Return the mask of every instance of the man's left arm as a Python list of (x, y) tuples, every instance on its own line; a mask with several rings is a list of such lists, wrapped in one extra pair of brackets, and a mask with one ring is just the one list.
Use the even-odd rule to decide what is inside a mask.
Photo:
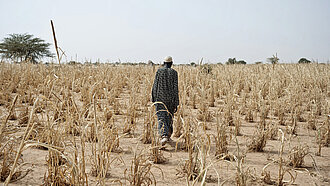
[(158, 85), (158, 80), (159, 74), (158, 76), (158, 71), (157, 71), (155, 76), (154, 83), (152, 89), (152, 102), (156, 102), (157, 97)]

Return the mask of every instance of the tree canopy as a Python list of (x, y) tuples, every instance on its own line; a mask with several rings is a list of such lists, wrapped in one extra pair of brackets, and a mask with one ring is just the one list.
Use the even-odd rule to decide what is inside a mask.
[(1, 41), (0, 46), (0, 52), (1, 56), (5, 58), (14, 60), (18, 62), (26, 61), (30, 61), (34, 63), (35, 63), (40, 59), (44, 57), (53, 57), (54, 55), (49, 50), (50, 43), (45, 43), (45, 41), (30, 34), (10, 34), (9, 37), (4, 38), (2, 43)]
[(268, 61), (272, 64), (278, 64), (279, 60), (278, 56), (277, 58), (277, 52), (276, 55), (271, 56), (273, 57), (267, 58), (267, 62)]
[(311, 61), (305, 58), (301, 58), (298, 62), (299, 63), (311, 63)]
[(229, 58), (227, 62), (226, 63), (227, 65), (232, 64), (245, 64), (247, 63), (243, 60), (241, 60), (237, 61), (236, 58)]

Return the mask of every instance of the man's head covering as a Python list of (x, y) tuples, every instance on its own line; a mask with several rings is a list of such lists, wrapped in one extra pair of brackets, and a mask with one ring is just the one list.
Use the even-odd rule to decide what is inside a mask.
[(172, 57), (171, 56), (167, 56), (166, 58), (165, 56), (164, 62), (172, 62)]

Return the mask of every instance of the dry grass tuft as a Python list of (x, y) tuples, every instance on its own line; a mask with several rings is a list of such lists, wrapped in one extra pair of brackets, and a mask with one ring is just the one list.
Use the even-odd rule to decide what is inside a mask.
[(273, 140), (277, 140), (278, 138), (278, 134), (279, 126), (278, 128), (277, 124), (273, 123), (269, 123), (267, 126), (267, 130), (269, 135), (269, 139)]
[(254, 134), (251, 139), (250, 143), (247, 145), (248, 149), (249, 150), (255, 152), (263, 152), (263, 150), (266, 145), (268, 138), (269, 140), (269, 135), (267, 131), (262, 127), (260, 127)]
[(299, 168), (303, 166), (305, 156), (309, 154), (309, 147), (305, 145), (306, 146), (304, 146), (298, 145), (300, 146), (296, 146), (291, 149), (288, 158), (289, 158), (288, 165), (293, 167), (295, 168)]
[(194, 180), (199, 176), (201, 169), (199, 159), (199, 153), (197, 149), (189, 148), (188, 151), (189, 156), (187, 160), (186, 161), (185, 159), (183, 163), (179, 164), (179, 168), (177, 170), (178, 173), (176, 174), (180, 177), (185, 177), (187, 181), (188, 180)]
[[(284, 165), (284, 160), (283, 155), (285, 142), (284, 139), (284, 133), (280, 128), (279, 131), (281, 134), (280, 143), (281, 143), (279, 151), (279, 159), (277, 160), (275, 160), (265, 165), (262, 170), (261, 177), (262, 181), (267, 184), (276, 185), (274, 184), (281, 186), (287, 184), (294, 184), (294, 183), (296, 179), (296, 175), (293, 174), (294, 172), (295, 171), (291, 168), (286, 168)], [(267, 169), (272, 163), (277, 163), (278, 165), (278, 178), (276, 179), (272, 179), (270, 173), (270, 171), (267, 171)], [(284, 176), (286, 175), (289, 175), (290, 179), (289, 181), (284, 180)]]
[(200, 105), (200, 108), (198, 110), (198, 114), (197, 119), (199, 119), (201, 121), (208, 122), (212, 121), (212, 117), (213, 118), (208, 106), (206, 103), (202, 102)]
[(111, 120), (113, 116), (113, 112), (108, 108), (105, 108), (104, 111), (104, 120), (106, 124), (110, 124)]
[(143, 133), (141, 137), (141, 139), (142, 143), (146, 144), (150, 144), (152, 142), (153, 134), (152, 135), (153, 131), (153, 123), (155, 122), (152, 116), (151, 117), (151, 113), (150, 113), (145, 117), (144, 124), (144, 128)]
[(320, 145), (321, 144), (325, 146), (325, 147), (329, 147), (330, 143), (330, 124), (329, 120), (330, 116), (328, 116), (328, 117), (324, 123), (322, 125), (319, 130), (320, 130), (318, 137), (319, 136)]
[(310, 113), (307, 121), (307, 128), (311, 130), (316, 130), (317, 129), (316, 124), (316, 116)]
[(167, 162), (168, 161), (164, 156), (161, 150), (162, 147), (161, 146), (159, 142), (159, 138), (154, 135), (153, 136), (153, 137), (150, 150), (152, 152), (149, 155), (149, 160), (156, 164), (162, 164)]
[(28, 124), (29, 116), (28, 118), (29, 111), (27, 106), (19, 115), (18, 117), (19, 121), (18, 124), (21, 126), (26, 126), (27, 122)]
[(46, 127), (48, 128), (47, 132), (48, 136), (47, 137), (47, 141), (48, 147), (46, 146), (48, 150), (48, 155), (46, 159), (47, 165), (47, 171), (44, 176), (44, 185), (53, 185), (51, 184), (60, 185), (70, 185), (70, 181), (66, 176), (68, 173), (67, 167), (70, 166), (66, 163), (68, 163), (67, 159), (63, 156), (64, 149), (58, 150), (53, 148), (49, 148), (50, 146), (55, 147), (63, 147), (63, 141), (62, 143), (63, 138), (61, 138), (61, 132), (60, 128), (55, 129), (50, 127)]
[(177, 120), (176, 118), (175, 128), (173, 136), (176, 137), (180, 137), (182, 135), (183, 127), (183, 123), (182, 121), (184, 117), (184, 113), (183, 112), (184, 108), (181, 106), (179, 107), (183, 109), (177, 109), (179, 110), (177, 114)]
[[(13, 142), (8, 141), (8, 143), (4, 144), (5, 145), (1, 147), (0, 158), (0, 181), (3, 182), (6, 180), (9, 175), (12, 168), (12, 166), (15, 160), (15, 152), (14, 148), (18, 145)], [(25, 177), (29, 171), (27, 170), (24, 171), (20, 169), (16, 169), (11, 178), (10, 182), (12, 182), (16, 181)], [(21, 156), (18, 161), (17, 164), (20, 168), (22, 166), (20, 165), (24, 165), (22, 156)]]
[(147, 156), (141, 151), (138, 155), (135, 150), (133, 158), (131, 162), (130, 168), (125, 170), (124, 173), (126, 179), (129, 183), (129, 184), (133, 186), (148, 185), (152, 185), (152, 184), (156, 185), (157, 182), (155, 177), (151, 170), (154, 167), (151, 161), (150, 161), (146, 158)]
[(227, 125), (223, 124), (225, 123), (220, 123), (219, 118), (218, 116), (217, 118), (217, 132), (215, 136), (215, 147), (216, 145), (215, 155), (217, 158), (221, 158), (226, 156), (228, 155), (228, 151), (227, 130)]

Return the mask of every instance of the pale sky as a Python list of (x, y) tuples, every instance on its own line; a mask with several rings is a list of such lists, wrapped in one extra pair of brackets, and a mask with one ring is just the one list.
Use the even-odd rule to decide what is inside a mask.
[[(205, 62), (215, 63), (220, 62), (224, 63), (228, 58), (233, 57), (252, 63), (259, 61), (266, 62), (267, 58), (278, 52), (279, 62), (297, 62), (301, 57), (326, 62), (330, 60), (330, 0), (98, 0), (55, 0), (0, 0), (0, 40), (12, 33), (28, 33), (53, 43), (50, 20), (54, 21), (59, 46), (66, 52), (68, 61), (77, 57), (80, 62), (90, 58), (94, 63), (98, 58), (102, 62), (115, 62), (119, 59), (123, 62), (145, 62), (150, 59), (155, 62), (161, 62), (165, 56), (169, 55), (173, 57), (174, 63), (188, 63), (199, 60), (203, 57)], [(53, 44), (50, 49), (55, 52)]]

